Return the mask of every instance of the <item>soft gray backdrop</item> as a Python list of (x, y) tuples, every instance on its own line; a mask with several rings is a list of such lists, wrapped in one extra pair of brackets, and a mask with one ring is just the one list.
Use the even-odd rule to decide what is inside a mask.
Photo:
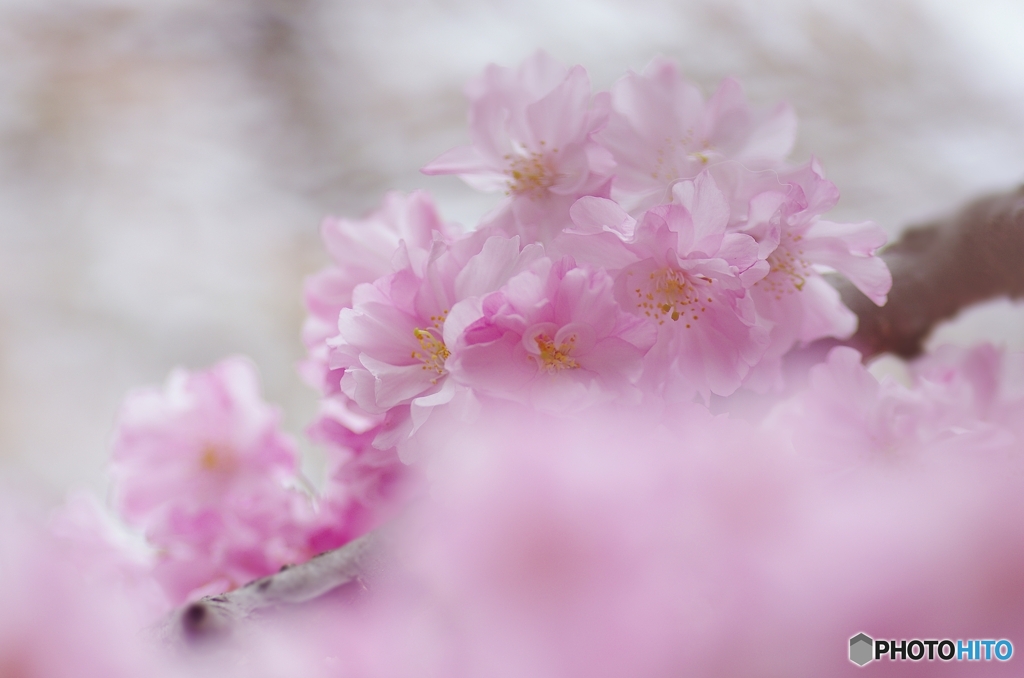
[[(462, 84), (490, 61), (513, 65), (539, 47), (568, 63), (584, 63), (599, 88), (659, 53), (679, 59), (685, 71), (709, 92), (723, 75), (738, 75), (757, 106), (789, 99), (801, 119), (796, 159), (817, 154), (844, 194), (835, 219), (875, 219), (894, 234), (908, 222), (941, 212), (980, 192), (1010, 187), (1024, 179), (1024, 6), (1020, 2), (920, 0), (742, 2), (685, 0), (375, 0), (0, 0), (0, 476), (51, 503), (75, 483), (102, 488), (107, 445), (118, 404), (129, 387), (161, 381), (176, 364), (198, 369), (230, 353), (247, 353), (261, 368), (267, 396), (283, 406), (287, 428), (297, 433), (315, 408), (315, 398), (293, 373), (301, 346), (301, 279), (327, 262), (318, 245), (317, 223), (325, 213), (356, 215), (372, 207), (388, 188), (434, 190), (447, 217), (469, 224), (492, 202), (463, 188), (456, 178), (424, 178), (416, 170), (435, 155), (466, 139)], [(963, 341), (974, 335), (993, 336), (1024, 347), (1024, 315), (1004, 302), (975, 313), (942, 336)], [(317, 452), (307, 449), (314, 476)]]

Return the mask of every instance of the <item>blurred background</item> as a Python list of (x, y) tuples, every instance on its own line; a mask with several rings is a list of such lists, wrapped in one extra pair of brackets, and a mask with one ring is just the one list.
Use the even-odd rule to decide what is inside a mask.
[[(261, 370), (266, 398), (281, 404), (287, 429), (298, 434), (316, 408), (315, 394), (299, 380), (302, 279), (328, 262), (319, 245), (318, 224), (325, 214), (356, 216), (375, 206), (387, 189), (430, 188), (447, 218), (470, 226), (494, 201), (474, 194), (456, 179), (422, 177), (417, 168), (448, 148), (467, 141), (462, 85), (490, 61), (512, 66), (537, 49), (588, 68), (596, 88), (605, 88), (627, 69), (640, 69), (657, 53), (673, 57), (708, 94), (725, 75), (740, 76), (755, 106), (789, 100), (801, 118), (795, 161), (817, 155), (844, 195), (832, 218), (879, 221), (893, 236), (908, 224), (949, 210), (980, 193), (1011, 188), (1024, 180), (1024, 5), (1014, 0), (863, 0), (859, 2), (684, 0), (0, 0), (0, 477), (51, 504), (76, 484), (103, 490), (109, 439), (119, 403), (129, 388), (162, 382), (172, 367), (201, 368), (235, 352), (251, 356)], [(1024, 312), (1005, 300), (968, 313), (934, 339), (962, 342), (985, 336), (1024, 349)], [(317, 451), (307, 450), (314, 476)]]

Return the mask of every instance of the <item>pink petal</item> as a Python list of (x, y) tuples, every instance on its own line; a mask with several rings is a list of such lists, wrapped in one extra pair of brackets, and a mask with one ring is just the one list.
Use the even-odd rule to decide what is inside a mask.
[(755, 122), (751, 134), (741, 152), (737, 155), (737, 159), (752, 169), (775, 167), (782, 163), (792, 150), (796, 139), (797, 123), (795, 111), (787, 103), (778, 105), (766, 118)]
[(583, 66), (574, 66), (569, 72), (562, 83), (538, 101), (527, 106), (525, 110), (530, 136), (523, 139), (529, 146), (530, 150), (538, 152), (563, 152), (567, 145), (581, 142), (589, 130), (584, 129), (583, 124), (586, 119), (591, 95), (589, 78)]
[(421, 168), (421, 172), (428, 175), (456, 174), (472, 187), (478, 190), (491, 192), (503, 190), (507, 187), (509, 178), (503, 171), (498, 169), (494, 160), (483, 155), (478, 146), (463, 146), (449, 150)]
[(583, 233), (598, 233), (604, 231), (615, 233), (623, 239), (628, 241), (632, 239), (637, 222), (614, 201), (607, 199), (589, 196), (585, 196), (576, 201), (570, 209), (570, 216), (577, 228), (574, 232)]
[(892, 283), (892, 276), (884, 261), (877, 257), (871, 257), (852, 254), (846, 242), (838, 238), (808, 238), (802, 242), (802, 248), (808, 260), (834, 268), (845, 276), (862, 292), (877, 305), (884, 305)]

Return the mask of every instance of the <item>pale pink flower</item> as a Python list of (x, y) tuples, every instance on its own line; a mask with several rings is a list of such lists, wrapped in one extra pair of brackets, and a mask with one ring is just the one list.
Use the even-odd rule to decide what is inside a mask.
[[(808, 163), (791, 171), (780, 173), (780, 181), (800, 187), (803, 195), (803, 201), (786, 203), (780, 213), (780, 242), (769, 261), (777, 275), (788, 277), (793, 285), (814, 272), (814, 266), (826, 266), (840, 273), (876, 304), (883, 305), (892, 283), (891, 275), (883, 261), (874, 254), (887, 240), (884, 230), (873, 222), (849, 223), (837, 223), (818, 218), (836, 204), (840, 195), (834, 184), (824, 178), (823, 170), (815, 158)], [(750, 222), (748, 229), (756, 225)]]
[(296, 483), (296, 451), (291, 440), (279, 430), (280, 414), (260, 398), (257, 374), (250, 361), (232, 357), (204, 372), (173, 371), (164, 389), (142, 389), (131, 394), (122, 407), (115, 436), (112, 465), (116, 506), (125, 522), (141, 530), (159, 553), (153, 572), (173, 601), (179, 602), (195, 594), (225, 591), (308, 557), (295, 524), (308, 502), (302, 494), (286, 486)]
[(900, 455), (906, 446), (916, 443), (923, 402), (919, 395), (894, 380), (886, 379), (881, 383), (862, 366), (860, 353), (849, 347), (837, 347), (830, 351), (826, 361), (810, 369), (808, 389), (795, 397), (791, 406), (797, 412), (785, 420), (787, 429), (791, 430), (797, 450), (809, 455), (819, 454), (842, 461), (850, 454), (859, 459), (876, 455)]
[(641, 375), (643, 355), (655, 341), (656, 327), (635, 315), (622, 312), (614, 299), (612, 278), (602, 270), (582, 268), (568, 257), (556, 262), (546, 258), (510, 280), (503, 288), (473, 303), (480, 317), (467, 325), (453, 348), (449, 366), (455, 380), (480, 392), (535, 404), (543, 409), (560, 411), (575, 410), (597, 402), (626, 395)]
[(933, 392), (940, 390), (948, 396), (954, 393), (960, 410), (967, 410), (980, 419), (1000, 420), (1005, 411), (1024, 407), (1024, 382), (1021, 378), (1024, 367), (1024, 354), (1009, 352), (987, 343), (982, 343), (969, 348), (944, 345), (925, 354), (908, 365), (914, 381)]
[(706, 103), (697, 87), (683, 78), (674, 62), (655, 58), (641, 74), (630, 73), (614, 84), (611, 90), (611, 112), (607, 126), (594, 137), (612, 153), (617, 165), (612, 195), (623, 202), (629, 211), (667, 202), (672, 184), (683, 179), (692, 179), (709, 166), (731, 159), (753, 170), (778, 168), (789, 153), (795, 140), (796, 120), (791, 108), (783, 103), (765, 114), (751, 109), (737, 80), (726, 79)]
[(983, 343), (969, 348), (941, 346), (908, 365), (916, 387), (930, 400), (942, 406), (951, 420), (974, 420), (974, 427), (991, 426), (1024, 439), (1024, 362), (1024, 353), (997, 348), (991, 344)]
[(454, 228), (442, 221), (429, 194), (424, 191), (415, 191), (406, 196), (396, 191), (386, 193), (380, 208), (360, 219), (327, 218), (321, 226), (321, 236), (332, 262), (330, 266), (309, 277), (305, 284), (305, 304), (309, 314), (303, 326), (303, 340), (310, 353), (299, 369), (310, 384), (327, 394), (336, 395), (343, 370), (331, 370), (328, 366), (328, 347), (325, 340), (336, 335), (340, 310), (351, 306), (352, 292), (356, 285), (371, 282), (394, 271), (394, 259), (400, 243), (404, 243), (407, 256), (424, 260), (435, 237), (448, 242), (454, 237)]
[[(1021, 460), (1019, 440), (995, 450), (972, 446), (965, 434), (963, 447), (924, 447), (917, 457), (862, 456), (872, 461), (806, 473), (790, 496), (792, 510), (779, 537), (767, 539), (749, 555), (760, 574), (745, 613), (738, 614), (728, 637), (735, 652), (720, 652), (712, 656), (717, 675), (762, 675), (777, 672), (797, 676), (839, 676), (867, 670), (890, 676), (909, 675), (910, 662), (878, 661), (861, 670), (846, 659), (846, 640), (861, 631), (877, 639), (928, 638), (1013, 638), (1021, 624), (1015, 597), (1023, 590), (1021, 534)], [(970, 676), (978, 672), (971, 662), (923, 662), (929, 673)], [(806, 650), (798, 655), (774, 645), (779, 633), (804, 639)], [(1013, 675), (1012, 662), (990, 662), (992, 675)], [(822, 447), (808, 452), (819, 460), (834, 450)]]
[(846, 338), (856, 329), (856, 316), (843, 305), (837, 292), (821, 275), (826, 269), (842, 274), (875, 303), (883, 306), (892, 280), (886, 263), (875, 254), (887, 239), (884, 231), (873, 222), (839, 223), (824, 220), (819, 216), (836, 205), (840, 194), (834, 184), (826, 179), (816, 159), (800, 167), (778, 173), (778, 178), (763, 176), (751, 178), (749, 172), (735, 165), (721, 167), (715, 174), (726, 186), (735, 201), (746, 201), (745, 219), (733, 227), (755, 237), (770, 268), (768, 274), (750, 289), (759, 316), (771, 324), (770, 345), (745, 384), (758, 391), (782, 388), (781, 358), (792, 348), (825, 337)]
[(346, 371), (341, 381), (342, 391), (367, 413), (386, 416), (373, 445), (384, 450), (401, 443), (426, 420), (433, 408), (450, 402), (455, 394), (455, 384), (448, 379), (449, 344), (454, 340), (448, 317), (459, 301), (493, 292), (541, 255), (540, 247), (532, 244), (521, 251), (518, 237), (494, 236), (486, 239), (476, 254), (472, 237), (456, 243), (451, 248), (437, 241), (428, 259), (420, 268), (411, 262), (405, 268), (374, 283), (358, 286), (355, 291), (353, 308), (342, 311), (339, 320), (340, 335), (332, 341), (332, 367), (343, 367)]
[(521, 234), (528, 241), (547, 239), (569, 223), (568, 210), (575, 198), (605, 190), (613, 164), (609, 153), (592, 140), (592, 135), (604, 125), (607, 115), (606, 104), (602, 98), (592, 106), (590, 84), (586, 71), (580, 66), (567, 69), (543, 52), (538, 52), (515, 70), (492, 65), (466, 88), (470, 102), (470, 134), (473, 144), (446, 152), (423, 168), (425, 174), (457, 174), (471, 186), (484, 191), (503, 191), (510, 197), (493, 219), (514, 234)]
[(769, 420), (789, 433), (796, 449), (829, 465), (850, 466), (872, 460), (896, 460), (971, 450), (980, 451), (1003, 445), (1013, 437), (1009, 430), (980, 416), (973, 391), (963, 379), (918, 379), (910, 388), (887, 377), (880, 382), (861, 363), (861, 354), (849, 347), (836, 347), (829, 352), (827, 361), (811, 368), (808, 388), (780, 406)]
[[(585, 197), (586, 210), (574, 208), (573, 215), (579, 231), (619, 230), (634, 261), (615, 272), (618, 304), (658, 326), (658, 341), (647, 355), (644, 382), (648, 392), (663, 388), (683, 398), (692, 393), (727, 395), (733, 392), (763, 353), (767, 344), (767, 328), (759, 322), (747, 288), (764, 275), (768, 266), (759, 256), (758, 244), (749, 235), (728, 232), (729, 205), (709, 174), (703, 172), (694, 182), (682, 182), (676, 187), (681, 204), (662, 205), (647, 211), (638, 224), (633, 225), (626, 214), (612, 202)], [(598, 233), (584, 238), (610, 235)], [(618, 222), (618, 227), (601, 222)]]

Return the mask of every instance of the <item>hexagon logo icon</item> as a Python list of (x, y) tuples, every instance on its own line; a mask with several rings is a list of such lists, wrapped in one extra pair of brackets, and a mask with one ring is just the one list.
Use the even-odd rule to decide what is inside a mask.
[(860, 633), (850, 639), (849, 657), (850, 661), (862, 667), (873, 660), (873, 639), (864, 633)]

